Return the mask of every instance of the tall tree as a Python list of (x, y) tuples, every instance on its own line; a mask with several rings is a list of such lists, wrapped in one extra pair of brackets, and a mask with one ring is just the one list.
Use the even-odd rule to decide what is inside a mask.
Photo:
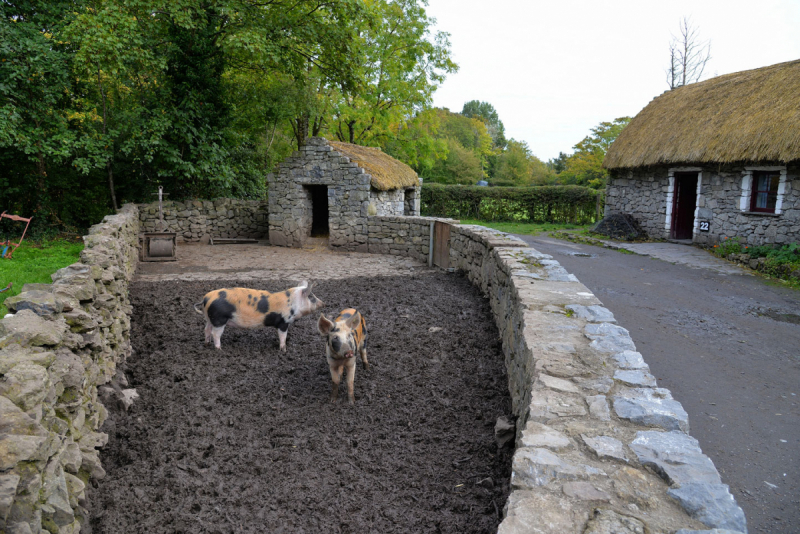
[(356, 144), (380, 144), (386, 137), (390, 125), (411, 117), (431, 104), (433, 92), (446, 75), (457, 70), (457, 66), (450, 57), (448, 34), (443, 32), (430, 33), (435, 20), (428, 17), (425, 11), (426, 0), (372, 0), (367, 2), (371, 16), (365, 17), (363, 26), (359, 27), (359, 48), (363, 63), (358, 72), (359, 82), (350, 87), (341, 85), (341, 100), (334, 113), (334, 132), (339, 140)]
[(684, 17), (680, 20), (679, 27), (680, 36), (677, 37), (673, 35), (669, 45), (670, 62), (666, 72), (666, 80), (670, 89), (697, 82), (702, 76), (708, 62), (711, 58), (710, 53), (711, 46), (710, 41), (701, 41), (699, 37), (699, 30), (691, 25), (689, 18)]
[(484, 122), (491, 137), (494, 147), (504, 149), (506, 145), (505, 133), (503, 122), (501, 121), (497, 112), (493, 105), (487, 102), (473, 100), (465, 103), (462, 109), (461, 114), (467, 117), (479, 119)]

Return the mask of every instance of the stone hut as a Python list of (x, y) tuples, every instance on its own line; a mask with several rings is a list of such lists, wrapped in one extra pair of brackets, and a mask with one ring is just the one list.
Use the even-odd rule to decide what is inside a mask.
[(790, 243), (800, 241), (800, 60), (731, 74), (674, 89), (656, 98), (635, 117), (609, 149), (603, 165), (611, 172), (606, 193), (605, 216), (619, 213), (631, 215), (651, 237), (682, 240), (709, 245), (736, 236), (744, 243), (753, 245)]
[(420, 180), (413, 169), (378, 149), (331, 141), (316, 137), (308, 140), (307, 144), (280, 165), (277, 172), (268, 175), (269, 193), (269, 236), (271, 245), (301, 247), (309, 237), (328, 237), (330, 246), (362, 251), (368, 251), (368, 216), (418, 216), (420, 208)]

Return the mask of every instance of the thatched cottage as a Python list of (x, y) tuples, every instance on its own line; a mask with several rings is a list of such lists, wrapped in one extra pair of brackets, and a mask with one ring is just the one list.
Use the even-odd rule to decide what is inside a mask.
[(276, 173), (268, 175), (269, 195), (269, 237), (271, 245), (301, 247), (309, 237), (329, 237), (329, 246), (367, 251), (367, 216), (420, 215), (420, 180), (414, 170), (378, 149), (331, 141), (317, 137), (308, 139), (307, 144), (280, 165)]
[(606, 192), (606, 216), (619, 213), (632, 215), (648, 234), (654, 237), (709, 243), (736, 237), (748, 244), (780, 244), (800, 241), (800, 64), (800, 60), (731, 74), (674, 89), (656, 98), (635, 117), (609, 149), (603, 165), (611, 172)]

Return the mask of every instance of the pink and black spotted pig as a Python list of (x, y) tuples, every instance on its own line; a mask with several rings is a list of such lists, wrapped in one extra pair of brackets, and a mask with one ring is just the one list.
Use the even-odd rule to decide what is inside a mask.
[(281, 352), (286, 350), (286, 340), (289, 325), (296, 320), (313, 312), (325, 304), (311, 293), (313, 285), (304, 280), (300, 286), (274, 293), (258, 290), (243, 288), (220, 289), (209, 292), (204, 296), (203, 301), (194, 305), (197, 312), (205, 315), (206, 322), (205, 331), (205, 342), (210, 343), (212, 339), (217, 350), (221, 348), (220, 339), (225, 327), (229, 325), (245, 328), (255, 328), (263, 326), (277, 328)]
[(343, 309), (337, 318), (332, 321), (321, 315), (318, 324), (319, 333), (326, 337), (326, 354), (332, 379), (331, 403), (336, 401), (343, 370), (347, 369), (347, 376), (348, 396), (350, 404), (354, 404), (355, 353), (358, 352), (365, 368), (369, 368), (366, 351), (367, 329), (364, 317), (356, 309)]

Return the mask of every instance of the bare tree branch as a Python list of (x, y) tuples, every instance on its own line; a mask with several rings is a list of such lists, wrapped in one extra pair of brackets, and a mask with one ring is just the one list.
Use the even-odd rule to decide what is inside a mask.
[(710, 41), (700, 41), (698, 29), (692, 26), (689, 18), (683, 17), (679, 23), (680, 37), (672, 36), (669, 46), (670, 60), (669, 66), (666, 70), (666, 80), (670, 89), (697, 82), (702, 76), (708, 62), (711, 58), (710, 54), (711, 46)]

